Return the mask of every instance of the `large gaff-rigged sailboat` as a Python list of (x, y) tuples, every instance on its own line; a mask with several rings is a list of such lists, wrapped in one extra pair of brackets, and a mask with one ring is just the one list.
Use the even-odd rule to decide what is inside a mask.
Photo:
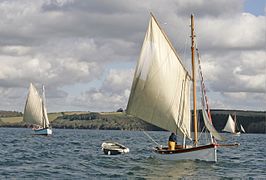
[[(192, 160), (217, 161), (217, 150), (218, 144), (216, 144), (215, 139), (223, 140), (213, 126), (210, 117), (210, 111), (207, 106), (206, 90), (202, 90), (202, 109), (204, 121), (209, 134), (208, 142), (201, 142), (198, 137), (198, 133), (196, 102), (196, 69), (194, 57), (195, 52), (194, 27), (194, 16), (191, 14), (191, 32), (192, 44), (191, 48), (192, 54), (192, 78), (183, 65), (180, 58), (166, 35), (153, 15), (151, 13), (151, 17), (141, 51), (140, 57), (137, 64), (132, 85), (126, 112), (131, 115), (137, 116), (145, 121), (155, 125), (171, 132), (175, 132), (183, 137), (182, 145), (178, 146), (173, 150), (169, 150), (168, 147), (155, 147), (154, 152), (163, 159), (172, 160)], [(186, 139), (192, 140), (191, 133), (190, 89), (191, 79), (193, 83), (194, 131), (194, 138), (190, 145), (186, 144)], [(204, 88), (203, 77), (201, 87)]]
[(241, 134), (241, 130), (244, 134), (245, 132), (245, 131), (242, 125), (240, 123), (240, 131), (239, 128), (237, 126), (236, 117), (236, 113), (234, 116), (234, 120), (230, 114), (229, 114), (227, 122), (225, 126), (222, 131), (228, 132), (238, 136)]
[(24, 111), (23, 121), (30, 124), (34, 126), (33, 131), (34, 129), (34, 134), (39, 135), (51, 135), (52, 133), (52, 129), (51, 129), (47, 114), (47, 112), (45, 104), (45, 96), (44, 85), (43, 87), (42, 98), (39, 94), (37, 90), (33, 84), (31, 83), (30, 85), (28, 94), (25, 106)]

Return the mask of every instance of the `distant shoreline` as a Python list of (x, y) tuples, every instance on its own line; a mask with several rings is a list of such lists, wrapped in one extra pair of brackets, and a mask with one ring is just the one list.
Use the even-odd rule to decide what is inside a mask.
[[(84, 129), (107, 130), (127, 130), (132, 131), (136, 130), (157, 131), (162, 131), (164, 130), (153, 125), (147, 123), (138, 118), (128, 115), (123, 112), (87, 112), (73, 111), (71, 112), (63, 112), (49, 113), (48, 116), (50, 121), (53, 128), (62, 129)], [(245, 129), (247, 133), (255, 133), (266, 134), (266, 111), (251, 111), (223, 110), (217, 109), (211, 111), (213, 123), (216, 129), (220, 132), (224, 126), (227, 120), (228, 114), (236, 113), (237, 119)], [(17, 128), (25, 128), (30, 127), (26, 123), (22, 121), (22, 113), (13, 111), (0, 111), (0, 127)], [(202, 118), (200, 118), (200, 130), (203, 126)], [(199, 118), (201, 115), (201, 111), (199, 111)]]

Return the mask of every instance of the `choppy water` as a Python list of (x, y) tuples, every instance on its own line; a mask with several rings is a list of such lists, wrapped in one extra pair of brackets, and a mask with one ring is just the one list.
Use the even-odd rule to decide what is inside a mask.
[[(239, 137), (233, 137), (227, 134), (226, 135), (228, 139), (226, 143), (233, 142), (239, 142), (242, 144), (237, 148), (220, 148), (218, 151), (218, 163), (210, 163), (198, 161), (183, 161), (177, 162), (163, 161), (155, 158), (151, 150), (153, 144), (143, 132), (133, 131), (120, 131), (76, 130), (53, 129), (53, 135), (49, 137), (37, 136), (31, 136), (31, 129), (0, 128), (0, 179), (100, 179), (180, 179), (178, 178), (188, 179), (266, 179), (266, 155), (265, 134), (243, 134)], [(120, 142), (130, 148), (130, 153), (122, 155), (112, 156), (104, 155), (100, 148), (101, 143), (106, 140), (112, 140)], [(152, 137), (162, 144), (166, 143), (169, 133), (165, 132), (148, 132)]]

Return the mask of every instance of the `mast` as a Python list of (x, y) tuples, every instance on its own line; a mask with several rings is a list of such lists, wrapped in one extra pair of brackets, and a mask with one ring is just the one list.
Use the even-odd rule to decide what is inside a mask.
[(196, 102), (196, 82), (195, 67), (195, 63), (194, 56), (195, 52), (195, 47), (194, 36), (195, 38), (194, 31), (194, 16), (195, 15), (191, 14), (191, 54), (192, 68), (192, 72), (193, 88), (193, 111), (194, 117), (193, 115), (194, 125), (194, 142), (196, 146), (198, 143), (198, 138), (197, 129), (198, 131), (197, 125), (198, 127), (197, 119)]
[(42, 95), (41, 99), (42, 103), (42, 108), (41, 106), (42, 110), (42, 116), (43, 124), (43, 128), (46, 128), (45, 114), (44, 109), (44, 85), (42, 85)]

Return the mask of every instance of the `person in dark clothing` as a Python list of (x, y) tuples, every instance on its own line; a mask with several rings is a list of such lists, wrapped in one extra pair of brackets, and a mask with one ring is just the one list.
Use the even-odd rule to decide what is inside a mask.
[(175, 133), (172, 132), (170, 136), (169, 137), (169, 141), (171, 141), (176, 142), (177, 138), (175, 134)]
[(168, 143), (168, 149), (171, 150), (175, 150), (176, 142), (177, 138), (175, 133), (173, 132), (172, 132), (169, 138)]

